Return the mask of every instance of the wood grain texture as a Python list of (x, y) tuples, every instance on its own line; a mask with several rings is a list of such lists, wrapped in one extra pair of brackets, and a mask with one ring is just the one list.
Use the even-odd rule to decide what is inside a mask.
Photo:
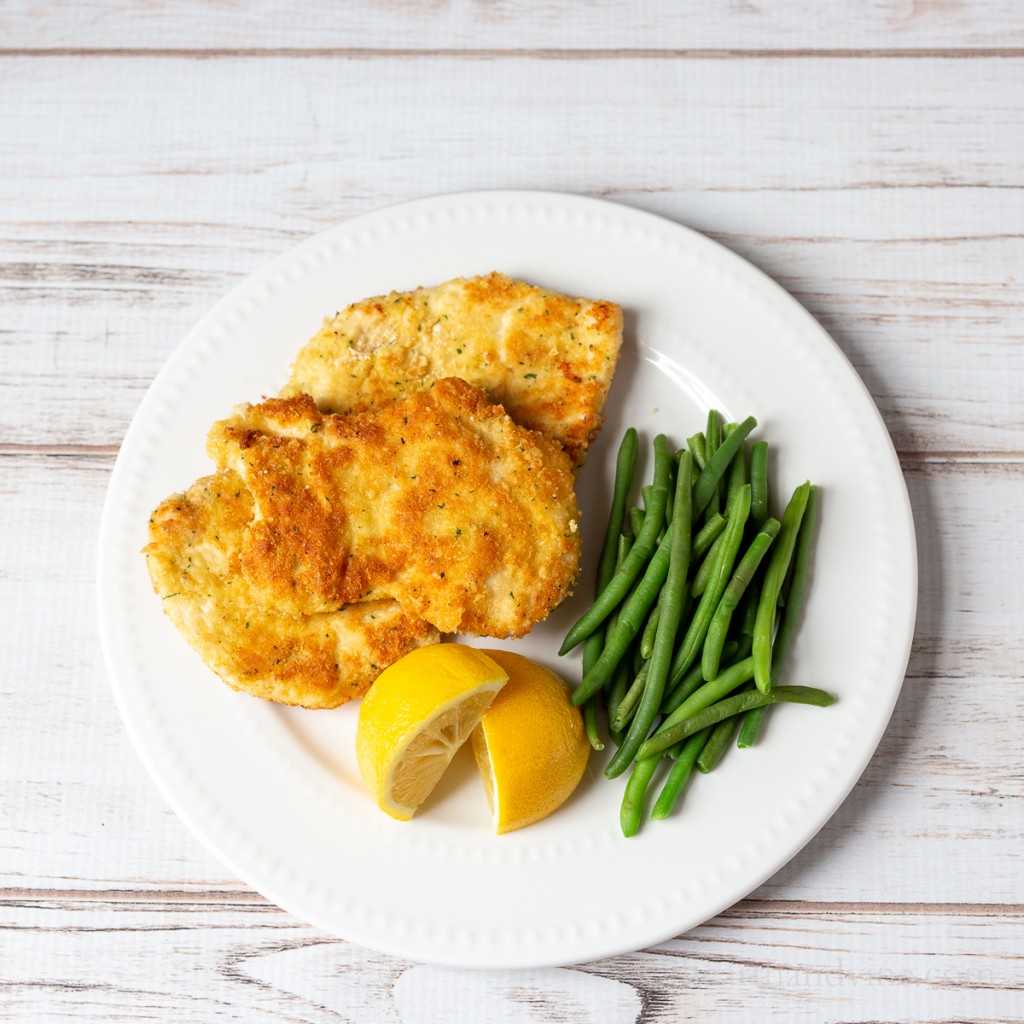
[(861, 0), (825, 5), (800, 1), (714, 4), (665, 0), (590, 0), (583, 4), (562, 0), (538, 4), (522, 0), (418, 0), (406, 3), (384, 2), (310, 3), (297, 9), (282, 0), (257, 0), (243, 4), (208, 5), (196, 0), (137, 3), (130, 0), (94, 0), (89, 4), (12, 0), (0, 11), (0, 38), (5, 49), (216, 49), (433, 51), (472, 49), (629, 50), (712, 50), (730, 54), (753, 50), (785, 51), (882, 49), (888, 51), (947, 48), (963, 51), (1024, 47), (1024, 32), (1014, 0)]
[(520, 1024), (623, 1024), (707, 1020), (804, 1022), (884, 1020), (888, 1022), (1017, 1021), (1024, 992), (1024, 966), (1018, 953), (1024, 940), (1024, 908), (953, 905), (938, 907), (854, 905), (745, 901), (687, 935), (656, 948), (571, 969), (467, 972), (412, 964), (330, 939), (266, 903), (251, 901), (212, 906), (209, 902), (135, 900), (102, 905), (91, 900), (0, 899), (0, 1006), (11, 1019), (44, 1024), (74, 1020), (216, 1020), (436, 1024), (467, 1020)]
[[(1024, 301), (1024, 185), (1018, 127), (1024, 100), (1024, 61), (673, 61), (564, 63), (519, 59), (496, 63), (451, 58), (437, 66), (360, 60), (0, 61), (0, 94), (18, 99), (0, 108), (0, 298), (8, 312), (0, 329), (0, 440), (20, 445), (38, 442), (37, 424), (21, 415), (17, 396), (30, 393), (50, 411), (50, 444), (115, 446), (142, 393), (177, 341), (230, 286), (305, 235), (398, 198), (477, 187), (538, 186), (609, 196), (658, 212), (712, 234), (780, 280), (827, 326), (865, 379), (900, 449), (906, 452), (980, 451), (1019, 455), (1024, 448), (1013, 409), (1024, 375), (1020, 306)], [(531, 139), (525, 153), (510, 161), (504, 139)], [(53, 160), (51, 140), (56, 132), (74, 158)], [(525, 98), (545, 96), (545, 119), (538, 121)], [(816, 83), (813, 103), (806, 103), (808, 74)], [(794, 153), (806, 154), (795, 174)]]
[[(778, 899), (1021, 902), (1024, 871), (1024, 822), (1019, 805), (1024, 794), (1016, 730), (1007, 724), (1024, 719), (1024, 693), (1017, 668), (1024, 657), (1017, 621), (1024, 599), (1024, 571), (1005, 572), (1008, 553), (1014, 551), (1017, 522), (1001, 510), (1024, 506), (1024, 464), (921, 462), (905, 467), (920, 534), (921, 592), (919, 618), (908, 680), (882, 744), (857, 787), (823, 832), (761, 891)], [(190, 835), (153, 789), (125, 736), (107, 686), (92, 615), (95, 537), (110, 465), (109, 456), (19, 455), (0, 456), (0, 486), (6, 510), (6, 528), (0, 538), (0, 605), (8, 609), (8, 637), (0, 649), (0, 686), (9, 724), (0, 751), (0, 805), (13, 810), (0, 823), (0, 889), (151, 890), (162, 888), (242, 888)], [(1006, 583), (996, 592), (987, 583), (1001, 573)]]
[[(291, 5), (275, 0), (210, 5), (200, 0), (9, 0), (0, 7), (0, 602), (5, 624), (0, 670), (0, 1018), (16, 1021), (125, 1020), (347, 1021), (434, 1024), (449, 1020), (599, 1022), (724, 1021), (1024, 1021), (1024, 816), (1019, 740), (1024, 561), (1016, 524), (1024, 493), (1024, 438), (1018, 404), (1024, 385), (1024, 20), (1017, 0), (856, 0), (843, 4), (573, 0), (430, 0)], [(918, 626), (906, 685), (876, 756), (844, 805), (805, 850), (750, 898), (697, 930), (654, 949), (567, 970), (469, 973), (410, 964), (329, 938), (262, 901), (206, 852), (165, 805), (131, 748), (110, 694), (95, 634), (94, 559), (100, 509), (116, 449), (143, 391), (183, 335), (231, 285), (308, 234), (389, 203), (426, 194), (486, 187), (552, 188), (612, 198), (688, 223), (742, 254), (782, 283), (829, 329), (869, 387), (902, 456), (917, 524), (921, 582)]]

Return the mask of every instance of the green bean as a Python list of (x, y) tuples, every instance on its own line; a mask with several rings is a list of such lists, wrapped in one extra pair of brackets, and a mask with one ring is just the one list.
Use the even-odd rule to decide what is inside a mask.
[[(585, 731), (592, 748), (598, 751), (604, 749), (604, 744), (600, 737), (597, 721), (597, 695), (593, 694), (585, 703), (583, 709), (583, 716)], [(605, 643), (605, 628), (602, 626), (584, 641), (582, 664), (582, 671), (584, 675), (590, 670), (600, 657)]]
[(684, 588), (684, 596), (682, 612), (680, 620), (680, 623), (688, 623), (693, 602), (693, 598), (690, 594), (688, 589)]
[(749, 586), (740, 603), (739, 633), (741, 636), (752, 637), (755, 623), (759, 596), (759, 591)]
[(562, 656), (593, 632), (619, 603), (652, 555), (662, 526), (672, 457), (665, 435), (659, 435), (654, 440), (655, 460), (653, 493), (645, 514), (643, 525), (627, 558), (591, 607), (570, 630), (559, 651)]
[[(702, 673), (700, 663), (695, 663), (674, 688), (666, 694), (662, 701), (661, 713), (668, 716), (673, 712), (694, 692), (705, 683)], [(748, 657), (749, 651), (737, 657), (741, 646), (735, 641), (730, 640), (725, 644), (722, 654), (722, 661), (729, 665)]]
[(617, 731), (622, 731), (631, 721), (645, 686), (650, 665), (649, 661), (644, 663), (637, 674), (635, 679), (617, 705), (615, 715), (611, 722), (611, 727)]
[(631, 662), (631, 670), (634, 676), (639, 673), (644, 663), (644, 660), (639, 649), (639, 644), (633, 644), (633, 656)]
[[(671, 685), (675, 684), (695, 660), (703, 643), (714, 612), (727, 585), (742, 539), (745, 522), (749, 514), (750, 498), (750, 485), (746, 484), (741, 490), (733, 513), (730, 518), (707, 586), (673, 662), (670, 675)], [(730, 436), (729, 440), (739, 434), (738, 429)]]
[(609, 723), (609, 729), (613, 734), (622, 730), (615, 728), (614, 721), (617, 710), (629, 687), (629, 668), (624, 659), (617, 667), (613, 674), (608, 694), (606, 711)]
[[(597, 569), (595, 585), (595, 598), (605, 588), (621, 562), (617, 557), (622, 539), (622, 529), (626, 511), (626, 505), (634, 474), (638, 453), (638, 437), (636, 429), (630, 426), (624, 434), (617, 453), (612, 502)], [(585, 730), (592, 748), (599, 751), (605, 748), (599, 734), (597, 722), (597, 698), (595, 694), (584, 703), (583, 714)], [(583, 652), (583, 675), (587, 673), (597, 661), (604, 647), (605, 633), (604, 628), (599, 628), (585, 640)]]
[(703, 749), (697, 759), (696, 765), (699, 771), (704, 774), (710, 772), (720, 760), (726, 749), (731, 743), (736, 731), (737, 721), (735, 717), (726, 719), (715, 726)]
[(741, 634), (739, 638), (736, 652), (729, 657), (732, 664), (750, 657), (752, 646), (752, 637), (747, 634)]
[(677, 458), (680, 453), (678, 451), (671, 460), (668, 490), (664, 514), (664, 524), (666, 529), (670, 528), (673, 516), (674, 497), (677, 469)]
[(710, 726), (686, 740), (679, 756), (674, 762), (660, 794), (651, 813), (652, 820), (662, 820), (670, 815), (692, 772), (693, 768), (711, 733), (712, 728)]
[(626, 506), (634, 475), (638, 454), (638, 436), (635, 428), (631, 427), (625, 431), (617, 453), (612, 502), (603, 542), (596, 575), (596, 590), (598, 594), (605, 588), (616, 570), (617, 552), (626, 512)]
[(585, 674), (596, 661), (603, 649), (605, 638), (605, 630), (603, 626), (588, 637), (584, 643), (583, 654), (583, 673)]
[[(721, 423), (721, 416), (718, 410), (710, 409), (708, 415), (707, 424), (705, 433), (706, 453), (707, 460), (710, 461), (723, 442)], [(708, 502), (706, 510), (709, 517), (719, 512), (721, 504), (721, 488), (717, 482)]]
[(604, 771), (612, 779), (625, 770), (654, 723), (662, 700), (671, 665), (674, 642), (679, 628), (688, 574), (692, 531), (692, 489), (690, 485), (692, 458), (688, 451), (681, 456), (676, 487), (675, 512), (670, 533), (670, 563), (662, 599), (662, 609), (645, 686), (626, 737)]
[[(621, 608), (615, 608), (607, 618), (602, 628), (596, 632), (601, 638), (601, 650), (597, 650), (597, 656), (588, 655), (588, 646), (592, 638), (588, 637), (584, 642), (583, 653), (583, 674), (590, 672), (604, 648), (604, 639), (609, 631), (613, 630), (618, 619), (618, 612)], [(627, 534), (620, 534), (615, 549), (615, 563), (612, 567), (612, 571), (622, 565), (633, 546), (633, 538)], [(611, 722), (611, 702), (614, 697), (614, 681), (612, 681), (612, 688), (608, 697), (608, 721)]]
[[(700, 672), (700, 663), (698, 662), (688, 671), (677, 688), (678, 696), (672, 703), (672, 710), (664, 714), (671, 715), (686, 700), (702, 686), (708, 685)], [(739, 644), (732, 639), (724, 646), (723, 659), (730, 670), (751, 656), (751, 640), (743, 638)], [(668, 756), (674, 760), (679, 757), (687, 741), (681, 740), (669, 749)], [(718, 692), (722, 697), (733, 691), (719, 688)], [(716, 699), (714, 691), (700, 700)], [(746, 688), (745, 684), (740, 684), (742, 689)], [(722, 676), (727, 671), (723, 669)], [(726, 681), (722, 686), (728, 686)]]
[(780, 523), (774, 519), (768, 519), (751, 542), (730, 579), (711, 621), (704, 643), (702, 655), (703, 674), (705, 679), (714, 678), (718, 673), (722, 649), (736, 608), (762, 560), (780, 529)]
[(701, 470), (705, 468), (707, 457), (707, 452), (705, 436), (701, 431), (687, 439), (687, 445), (693, 459), (694, 464)]
[(749, 690), (720, 701), (663, 731), (659, 731), (642, 745), (637, 753), (639, 759), (650, 758), (678, 742), (709, 726), (714, 725), (735, 715), (742, 714), (754, 708), (782, 702), (798, 703), (822, 707), (830, 706), (836, 699), (833, 695), (816, 688), (804, 686), (780, 686), (765, 694), (757, 690)]
[[(696, 609), (689, 613), (687, 630), (674, 658), (669, 681), (669, 689), (676, 685), (683, 676), (689, 669), (694, 659), (690, 657), (690, 651), (685, 652), (686, 662), (683, 661), (684, 655), (683, 646), (686, 642), (686, 638), (705, 599), (706, 583), (701, 588), (701, 593), (695, 597), (691, 588), (689, 592), (691, 602), (697, 598), (698, 602)], [(720, 546), (717, 551), (713, 549), (708, 554), (705, 561), (711, 563), (707, 576), (709, 577), (715, 561), (722, 554)]]
[(753, 662), (749, 656), (732, 664), (715, 679), (704, 683), (697, 688), (669, 714), (659, 727), (658, 733), (670, 728), (719, 700), (724, 698), (753, 677)]
[(725, 491), (725, 514), (729, 515), (729, 510), (736, 504), (736, 500), (739, 496), (739, 489), (746, 481), (746, 455), (741, 446), (735, 457), (729, 465), (729, 471)]
[(798, 531), (787, 603), (773, 644), (771, 677), (773, 686), (777, 682), (784, 668), (801, 617), (809, 582), (811, 557), (817, 520), (818, 498), (818, 488), (812, 485), (809, 489), (804, 515)]
[(755, 665), (755, 681), (760, 693), (767, 693), (771, 688), (772, 645), (776, 618), (778, 597), (792, 557), (801, 521), (804, 515), (810, 490), (810, 482), (805, 482), (796, 489), (783, 514), (781, 529), (766, 571), (759, 601), (753, 639), (753, 653)]
[(661, 758), (653, 758), (637, 763), (626, 785), (620, 812), (620, 824), (624, 837), (635, 836), (639, 830), (643, 814), (643, 803), (647, 788), (660, 763)]
[(629, 521), (630, 527), (634, 536), (638, 536), (642, 528), (645, 516), (644, 511), (637, 507), (632, 507), (629, 513)]
[[(727, 517), (734, 507), (738, 497), (740, 489), (746, 481), (746, 464), (742, 447), (730, 465), (725, 509)], [(701, 565), (696, 574), (691, 589), (691, 596), (698, 597), (703, 593), (714, 562), (709, 556)], [(736, 424), (728, 424), (725, 429), (727, 438), (736, 428)], [(709, 518), (709, 523), (718, 517), (714, 516)]]
[[(741, 637), (738, 644), (732, 639), (725, 645), (727, 649), (731, 646), (736, 648), (726, 658), (730, 669), (742, 663), (751, 656), (751, 644), (750, 637)], [(686, 743), (684, 738), (674, 745), (670, 747), (667, 753), (674, 760), (679, 757)], [(708, 685), (701, 675), (695, 684), (690, 683), (690, 693), (695, 693), (700, 687)], [(743, 683), (727, 692), (737, 692), (751, 688), (750, 683)], [(694, 673), (700, 675), (700, 666), (698, 662), (686, 675), (686, 680)], [(718, 690), (723, 697), (727, 694), (723, 690)], [(753, 667), (747, 671), (754, 672)], [(720, 675), (725, 675), (726, 669)]]
[[(612, 629), (618, 613), (613, 611), (605, 625), (601, 627), (584, 642), (582, 664), (583, 675), (590, 671), (599, 658), (605, 643), (606, 629)], [(599, 733), (597, 721), (598, 701), (596, 693), (584, 703), (583, 713), (585, 730), (592, 748), (598, 751), (605, 749)], [(620, 533), (615, 544), (615, 558), (611, 566), (612, 573), (621, 565), (632, 545), (632, 539)], [(602, 580), (605, 567), (602, 561), (598, 568), (597, 586), (599, 591), (606, 583), (608, 579)]]
[(693, 514), (695, 518), (705, 510), (723, 477), (732, 459), (742, 446), (746, 438), (756, 425), (756, 419), (751, 416), (742, 422), (722, 443), (712, 456), (709, 452), (707, 464), (694, 485), (693, 500)]
[[(604, 749), (604, 744), (600, 737), (597, 720), (597, 694), (593, 694), (585, 703), (583, 709), (583, 719), (585, 731), (592, 749), (599, 751)], [(599, 658), (604, 646), (605, 638), (605, 631), (603, 626), (585, 640), (583, 649), (582, 670), (584, 675), (589, 671)]]
[[(789, 594), (782, 620), (773, 644), (771, 677), (773, 686), (777, 685), (785, 665), (805, 600), (809, 579), (809, 568), (817, 517), (818, 489), (812, 484), (808, 497), (807, 505), (798, 533)], [(756, 743), (768, 711), (766, 706), (749, 711), (744, 719), (737, 745), (747, 749)]]
[[(742, 601), (743, 611), (741, 615), (739, 633), (740, 641), (737, 651), (732, 654), (723, 653), (723, 659), (729, 661), (741, 660), (749, 656), (752, 648), (752, 635), (757, 606), (758, 592), (748, 589)], [(764, 715), (767, 711), (766, 707), (748, 712), (744, 720), (744, 725), (741, 729), (738, 745), (744, 746), (745, 731), (747, 727), (747, 721), (756, 715)], [(729, 649), (730, 643), (726, 644), (725, 652)]]
[(604, 750), (604, 743), (600, 736), (597, 720), (597, 694), (585, 701), (583, 708), (583, 720), (585, 733), (592, 749), (596, 751)]
[(621, 534), (618, 540), (616, 554), (615, 569), (617, 570), (625, 560), (629, 553), (634, 543), (634, 538), (626, 534)]
[(660, 616), (661, 603), (658, 600), (649, 616), (642, 635), (640, 647), (641, 656), (646, 659), (650, 658), (653, 651), (654, 640)]
[(752, 501), (751, 516), (754, 527), (759, 528), (768, 517), (769, 489), (768, 484), (768, 441), (760, 440), (752, 444), (750, 464), (750, 480), (752, 488)]
[[(620, 609), (614, 630), (607, 632), (603, 651), (591, 670), (584, 675), (581, 682), (572, 695), (572, 703), (578, 706), (608, 682), (616, 666), (623, 658), (644, 622), (647, 612), (656, 599), (670, 569), (672, 538), (668, 535), (660, 544), (657, 551), (648, 564), (644, 574)], [(639, 538), (630, 553), (630, 557), (639, 542)]]
[(697, 560), (707, 552), (724, 529), (727, 524), (725, 518), (719, 514), (709, 519), (693, 539), (691, 559), (691, 564), (695, 564)]
[(749, 710), (744, 717), (737, 742), (737, 746), (741, 748), (748, 748), (753, 746), (757, 741), (766, 715), (768, 711), (768, 705)]
[[(735, 493), (746, 481), (746, 445), (740, 443), (739, 450), (732, 459), (724, 478), (724, 485), (720, 485), (719, 489), (724, 495), (724, 507), (728, 510), (730, 503), (730, 495), (735, 502)], [(735, 423), (727, 423), (722, 426), (722, 441), (728, 440), (729, 435), (739, 425)]]
[[(720, 548), (723, 541), (724, 534), (718, 537), (712, 544), (706, 556), (698, 568), (689, 591), (692, 597), (698, 597), (702, 595), (715, 565), (717, 556), (720, 552)], [(725, 520), (726, 526), (729, 520)]]
[[(612, 676), (607, 713), (610, 731), (616, 739), (616, 746), (621, 745), (622, 726), (616, 724), (619, 709), (629, 693), (634, 677), (642, 670), (643, 661), (639, 658), (638, 645), (634, 644), (632, 650), (632, 657), (624, 657), (616, 667)], [(625, 717), (631, 717), (631, 713)]]

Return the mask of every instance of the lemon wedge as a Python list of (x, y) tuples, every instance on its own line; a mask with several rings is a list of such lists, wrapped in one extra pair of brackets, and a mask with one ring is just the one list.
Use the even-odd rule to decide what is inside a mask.
[(507, 833), (541, 820), (562, 805), (575, 790), (584, 773), (591, 749), (585, 735), (581, 712), (571, 704), (566, 684), (556, 674), (518, 654), (490, 649), (486, 652), (508, 675), (508, 681), (483, 714), (470, 740), (484, 783), (496, 833)]
[(433, 789), (454, 755), (476, 726), (480, 718), (507, 681), (507, 672), (487, 654), (462, 644), (441, 644), (416, 649), (387, 668), (376, 680), (360, 705), (356, 735), (357, 760), (362, 779), (382, 810), (398, 820), (409, 820)]

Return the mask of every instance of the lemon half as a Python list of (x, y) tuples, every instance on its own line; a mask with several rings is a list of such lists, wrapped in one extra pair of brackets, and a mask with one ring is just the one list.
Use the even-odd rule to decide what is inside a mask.
[(524, 657), (505, 651), (491, 649), (486, 652), (508, 675), (508, 681), (483, 714), (470, 739), (492, 811), (495, 833), (506, 833), (539, 821), (561, 806), (578, 785), (584, 773), (591, 749), (585, 735), (581, 711), (570, 703), (567, 685), (556, 674)]
[(377, 679), (360, 705), (356, 736), (357, 760), (362, 779), (382, 810), (398, 820), (409, 820), (433, 789), (459, 747), (466, 740), (509, 677), (504, 668), (485, 653), (461, 644), (441, 644), (416, 649), (387, 668)]

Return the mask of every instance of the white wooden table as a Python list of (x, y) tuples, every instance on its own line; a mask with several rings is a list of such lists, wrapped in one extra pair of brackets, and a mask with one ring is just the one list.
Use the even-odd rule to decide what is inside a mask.
[[(16, 1021), (684, 1021), (1024, 1021), (1024, 775), (1022, 771), (1024, 566), (1020, 525), (1024, 494), (1024, 8), (1015, 0), (866, 0), (833, 4), (494, 0), (213, 4), (198, 0), (0, 0), (0, 666), (0, 1019)], [(721, 917), (656, 948), (572, 969), (465, 973), (402, 962), (323, 935), (269, 904), (226, 873), (164, 805), (122, 730), (98, 651), (94, 601), (95, 540), (101, 503), (120, 439), (148, 383), (185, 332), (234, 283), (304, 236), (390, 202), (443, 191), (528, 186), (604, 196), (666, 215), (716, 237), (773, 275), (820, 319), (857, 367), (882, 411), (905, 468), (919, 532), (920, 612), (908, 677), (888, 732), (860, 783), (826, 828), (786, 869)]]

